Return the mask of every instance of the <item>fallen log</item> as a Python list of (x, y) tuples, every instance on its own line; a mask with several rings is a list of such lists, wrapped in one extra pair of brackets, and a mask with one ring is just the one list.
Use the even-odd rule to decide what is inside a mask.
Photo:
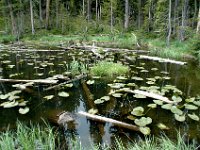
[(13, 79), (0, 79), (0, 82), (4, 82), (17, 83), (30, 83), (28, 82), (43, 84), (55, 84), (59, 81), (57, 80), (52, 80), (46, 79), (42, 79), (28, 80)]
[(40, 49), (28, 49), (14, 48), (9, 49), (12, 51), (21, 52), (65, 52), (65, 50), (61, 49), (63, 50), (48, 50), (42, 49), (44, 50)]
[(155, 99), (160, 100), (164, 102), (172, 104), (172, 103), (176, 103), (175, 102), (168, 99), (168, 98), (161, 95), (150, 92), (139, 90), (134, 90), (122, 89), (120, 90), (115, 91), (118, 92), (125, 92), (135, 94), (140, 94), (145, 96), (148, 97)]
[(158, 57), (147, 56), (145, 55), (140, 55), (139, 58), (141, 59), (145, 59), (157, 61), (161, 62), (170, 63), (181, 65), (185, 65), (188, 63), (186, 62), (178, 61), (174, 60), (166, 59)]
[(79, 75), (77, 76), (73, 79), (67, 81), (59, 84), (57, 85), (52, 86), (45, 89), (44, 90), (44, 91), (48, 91), (51, 90), (56, 89), (66, 84), (79, 80), (84, 78), (88, 76), (86, 75)]
[(111, 51), (116, 52), (114, 51), (121, 52), (128, 52), (143, 53), (149, 53), (149, 51), (145, 50), (135, 50), (127, 49), (113, 48), (100, 47), (96, 46), (87, 45), (83, 46), (76, 46), (64, 47), (62, 48), (66, 50), (77, 49), (86, 50), (91, 51), (93, 49), (97, 49), (95, 50), (101, 49), (106, 52), (113, 52)]
[(79, 110), (78, 114), (86, 117), (92, 120), (102, 122), (107, 122), (111, 123), (116, 126), (125, 128), (135, 131), (141, 131), (138, 129), (140, 128), (136, 126), (131, 124), (126, 123), (119, 121), (109, 118), (97, 115), (90, 114), (86, 112), (80, 111)]

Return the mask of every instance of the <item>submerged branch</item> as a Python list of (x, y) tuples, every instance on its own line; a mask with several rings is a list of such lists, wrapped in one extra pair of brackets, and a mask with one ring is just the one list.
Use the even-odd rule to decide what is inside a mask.
[(32, 82), (32, 83), (47, 84), (55, 84), (59, 81), (57, 80), (42, 79), (30, 80), (25, 80), (11, 79), (0, 79), (0, 82), (4, 82), (17, 83), (28, 83)]

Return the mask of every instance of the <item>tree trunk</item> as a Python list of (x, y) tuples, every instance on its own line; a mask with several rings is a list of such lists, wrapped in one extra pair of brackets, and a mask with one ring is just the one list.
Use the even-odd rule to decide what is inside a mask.
[(50, 0), (46, 0), (46, 23), (45, 28), (48, 29), (49, 25), (49, 19), (50, 5)]
[(41, 29), (43, 25), (43, 21), (42, 8), (42, 2), (41, 1), (43, 0), (39, 0), (39, 17), (40, 23), (40, 27)]
[(170, 44), (171, 30), (171, 14), (172, 6), (172, 2), (173, 1), (169, 0), (169, 6), (168, 19), (168, 32), (167, 41), (166, 41), (168, 48)]
[(124, 28), (127, 29), (129, 25), (129, 0), (125, 0), (125, 17)]
[(56, 28), (60, 27), (59, 26), (59, 0), (56, 0)]
[(11, 19), (12, 29), (12, 33), (13, 35), (17, 35), (17, 32), (16, 21), (14, 17), (13, 10), (12, 2), (10, 0), (6, 1), (8, 2), (9, 11)]
[(110, 0), (110, 23), (111, 33), (113, 30), (113, 9), (112, 0)]
[(30, 0), (30, 11), (31, 17), (31, 21), (32, 35), (34, 35), (35, 34), (34, 23), (33, 10), (32, 0)]
[(91, 18), (91, 8), (90, 4), (91, 6), (90, 1), (91, 0), (87, 0), (88, 3), (86, 4), (88, 5), (87, 8), (87, 12), (88, 22)]
[(82, 9), (82, 15), (85, 16), (85, 0), (83, 0)]
[(184, 0), (184, 3), (182, 5), (182, 16), (181, 29), (180, 36), (180, 40), (183, 41), (185, 40), (185, 30), (186, 24), (187, 14), (188, 0)]
[(197, 20), (198, 18), (197, 29), (196, 33), (200, 33), (200, 5), (199, 7), (199, 11), (198, 16)]
[(138, 20), (137, 18), (138, 22), (138, 29), (142, 28), (141, 27), (141, 0), (138, 0)]

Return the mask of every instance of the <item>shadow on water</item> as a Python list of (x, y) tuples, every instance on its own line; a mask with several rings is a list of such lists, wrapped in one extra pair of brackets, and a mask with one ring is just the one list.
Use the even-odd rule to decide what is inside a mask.
[[(49, 86), (46, 85), (42, 86), (38, 84), (31, 88), (31, 92), (24, 91), (20, 94), (20, 98), (28, 101), (28, 107), (30, 107), (30, 112), (25, 115), (18, 114), (19, 107), (9, 108), (0, 108), (0, 130), (5, 130), (9, 124), (11, 128), (14, 127), (17, 120), (28, 122), (41, 123), (43, 118), (46, 119), (63, 111), (67, 111), (73, 113), (80, 111), (88, 111), (89, 109), (87, 105), (85, 96), (82, 90), (80, 81), (75, 81), (72, 88), (47, 91), (43, 90)], [(1, 52), (0, 57), (0, 74), (1, 78), (18, 79), (43, 79), (57, 74), (61, 74), (67, 71), (70, 71), (69, 63), (75, 59), (88, 65), (90, 65), (90, 59), (94, 59), (91, 54), (85, 55), (86, 52), (82, 51), (81, 52), (75, 51), (73, 52), (11, 52)], [(144, 78), (146, 82), (135, 81), (129, 80), (136, 83), (140, 86), (147, 86), (146, 81), (147, 78), (151, 78), (157, 76), (161, 76), (160, 71), (164, 71), (162, 75), (171, 77), (170, 80), (159, 81), (158, 86), (162, 87), (168, 84), (174, 85), (184, 93), (183, 98), (197, 96), (200, 94), (200, 69), (197, 67), (191, 64), (184, 66), (148, 61), (138, 60), (137, 62), (132, 64), (133, 65), (143, 66), (149, 72), (138, 72), (137, 76)], [(143, 135), (136, 132), (115, 127), (108, 123), (100, 123), (88, 120), (84, 117), (77, 116), (76, 121), (77, 123), (73, 131), (79, 137), (83, 145), (87, 146), (93, 143), (104, 143), (113, 145), (114, 137), (119, 137), (126, 143), (131, 140), (138, 139), (138, 137)], [(194, 139), (200, 142), (199, 128), (199, 122), (196, 122), (189, 119), (183, 123), (178, 122), (174, 119), (173, 114), (166, 110), (159, 108), (149, 110), (147, 115), (153, 119), (153, 125), (150, 125), (152, 135), (153, 134), (159, 136), (163, 131), (157, 128), (156, 124), (163, 123), (171, 129), (165, 131), (165, 134), (174, 140), (177, 134), (177, 130), (183, 133), (187, 133), (187, 135), (190, 139)], [(129, 115), (133, 108), (137, 106), (142, 106), (147, 109), (147, 104), (152, 103), (152, 99), (144, 99), (138, 100), (131, 95), (127, 94), (123, 99), (111, 97), (111, 101), (98, 105), (99, 113), (105, 116), (133, 124), (134, 124), (134, 121), (127, 119), (127, 115)], [(109, 94), (111, 88), (106, 85), (113, 80), (107, 81), (99, 79), (95, 84), (88, 86), (95, 99), (101, 98), (101, 97)], [(5, 94), (16, 89), (9, 83), (0, 83), (0, 89), (1, 93)], [(70, 97), (64, 98), (58, 96), (58, 92), (63, 90), (69, 92)], [(54, 95), (53, 99), (48, 100), (43, 98), (48, 95)], [(158, 68), (159, 71), (151, 71), (151, 68)], [(199, 109), (194, 112), (199, 115)], [(2, 104), (5, 100), (0, 100)], [(136, 71), (135, 67), (132, 71)], [(73, 130), (69, 130), (70, 133)]]

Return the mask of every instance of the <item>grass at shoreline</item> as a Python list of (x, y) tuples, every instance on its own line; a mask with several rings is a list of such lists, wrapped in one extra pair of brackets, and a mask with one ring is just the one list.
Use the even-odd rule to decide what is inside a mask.
[(70, 148), (68, 149), (81, 150), (97, 150), (104, 149), (109, 150), (113, 149), (118, 150), (161, 150), (159, 149), (168, 150), (191, 150), (198, 149), (198, 145), (194, 143), (192, 143), (188, 144), (180, 134), (177, 135), (177, 140), (174, 142), (165, 136), (161, 136), (160, 138), (148, 137), (143, 140), (142, 139), (138, 142), (130, 142), (129, 144), (125, 144), (125, 146), (118, 138), (116, 141), (114, 146), (110, 147), (107, 145), (102, 146), (94, 145), (88, 145), (88, 147), (83, 147), (81, 143), (78, 141), (73, 140), (68, 142), (69, 145), (63, 145), (59, 137), (59, 134), (55, 134), (55, 133), (52, 128), (48, 126), (44, 128), (38, 125), (39, 126), (33, 126), (29, 127), (23, 124), (19, 123), (18, 123), (16, 131), (11, 131), (1, 132), (0, 135), (0, 150), (7, 150), (22, 149), (26, 150), (35, 149), (45, 149), (47, 150), (52, 149), (50, 150), (61, 149), (59, 150)]
[[(157, 38), (145, 38), (145, 36), (136, 39), (131, 33), (106, 34), (90, 35), (57, 35), (49, 34), (45, 32), (43, 35), (42, 31), (40, 34), (32, 35), (27, 35), (25, 36), (20, 40), (24, 43), (28, 45), (33, 45), (37, 47), (45, 47), (49, 49), (54, 48), (61, 46), (66, 47), (70, 45), (77, 44), (88, 44), (92, 45), (94, 43), (102, 47), (115, 47), (119, 48), (138, 49), (145, 49), (149, 50), (151, 55), (168, 58), (182, 60), (184, 60), (189, 57), (195, 58), (194, 57), (200, 61), (200, 51), (198, 45), (196, 50), (193, 48), (196, 43), (198, 44), (198, 36), (189, 39), (183, 42), (182, 42), (175, 40), (171, 40), (170, 47), (166, 47), (166, 41), (165, 39)], [(4, 43), (2, 42), (8, 43), (9, 39), (12, 43), (14, 38), (14, 37), (7, 35), (3, 35), (0, 39), (0, 43)], [(138, 42), (140, 43), (141, 47), (139, 47), (135, 44)]]

